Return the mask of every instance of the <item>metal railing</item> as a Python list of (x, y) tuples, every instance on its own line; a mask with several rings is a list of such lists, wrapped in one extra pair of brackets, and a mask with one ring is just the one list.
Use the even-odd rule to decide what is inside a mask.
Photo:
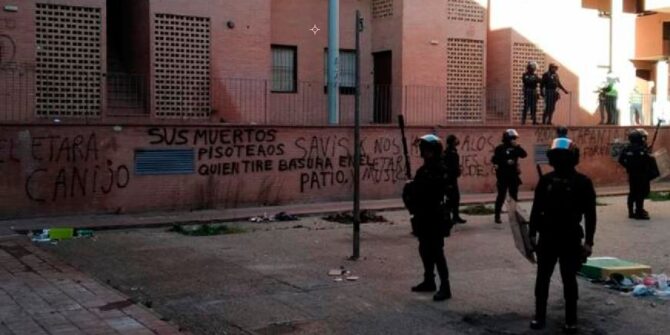
[(107, 112), (111, 115), (145, 115), (149, 113), (148, 105), (149, 89), (148, 91), (147, 77), (142, 75), (123, 73), (108, 73), (106, 77), (107, 99)]
[[(171, 95), (156, 99), (161, 90), (157, 87), (151, 90), (147, 76), (124, 73), (108, 73), (102, 83), (103, 110), (100, 116), (86, 118), (86, 122), (92, 122), (109, 117), (132, 116), (146, 117), (148, 123), (152, 120), (167, 119), (239, 124), (262, 124), (308, 126), (328, 124), (327, 99), (326, 88), (323, 82), (300, 81), (286, 85), (275, 85), (270, 81), (262, 79), (222, 78), (213, 77), (206, 81), (185, 78), (180, 82), (168, 84)], [(480, 88), (452, 89), (448, 87), (379, 85), (367, 83), (360, 87), (362, 124), (390, 124), (395, 122), (395, 116), (401, 113), (405, 115), (406, 123), (412, 125), (452, 125), (519, 124), (523, 102), (522, 97), (509, 89)], [(57, 115), (37, 115), (35, 111), (36, 91), (34, 70), (17, 69), (0, 69), (0, 122), (23, 122)], [(342, 86), (340, 90), (340, 102), (339, 125), (350, 125), (354, 123), (355, 107), (355, 89)], [(565, 96), (557, 103), (556, 115), (571, 115), (573, 101), (572, 96)], [(538, 120), (542, 119), (543, 103), (541, 98), (538, 102)], [(273, 92), (272, 87), (288, 88), (291, 92)], [(159, 103), (167, 106), (160, 113), (156, 112)]]

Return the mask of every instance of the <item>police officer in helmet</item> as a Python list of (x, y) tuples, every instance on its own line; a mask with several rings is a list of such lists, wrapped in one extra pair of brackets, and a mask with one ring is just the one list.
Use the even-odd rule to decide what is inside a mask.
[(495, 148), (491, 161), (495, 168), (497, 181), (497, 196), (495, 206), (495, 214), (494, 221), (499, 224), (502, 222), (500, 217), (503, 203), (509, 190), (510, 195), (514, 200), (518, 200), (518, 188), (521, 183), (520, 176), (519, 159), (527, 157), (527, 153), (517, 142), (519, 135), (517, 131), (513, 129), (507, 129), (503, 134), (502, 139), (502, 143)]
[(644, 208), (644, 199), (650, 194), (650, 184), (649, 173), (651, 161), (650, 150), (647, 144), (648, 133), (643, 129), (635, 129), (629, 133), (629, 138), (630, 144), (625, 147), (619, 157), (619, 163), (626, 168), (628, 174), (629, 186), (629, 193), (627, 202), (629, 218), (641, 220), (649, 220), (649, 214)]
[(536, 115), (537, 109), (538, 93), (537, 89), (541, 79), (536, 73), (537, 65), (535, 62), (529, 62), (526, 68), (526, 72), (522, 75), (523, 93), (524, 100), (523, 101), (523, 107), (521, 124), (525, 124), (528, 112), (530, 111), (530, 115), (533, 125), (537, 125)]
[[(558, 261), (563, 284), (565, 304), (565, 318), (564, 333), (575, 333), (577, 329), (577, 311), (578, 289), (576, 274), (587, 257), (591, 255), (596, 227), (596, 195), (592, 181), (586, 176), (575, 170), (579, 157), (570, 138), (556, 138), (547, 154), (550, 164), (555, 170), (541, 177), (536, 188), (530, 221), (530, 236), (537, 255), (537, 274), (535, 290), (536, 303), (535, 316), (530, 325), (533, 330), (545, 328), (549, 285), (556, 264)], [(579, 225), (584, 217), (584, 229)], [(537, 237), (539, 232), (539, 242)]]
[(437, 288), (434, 277), (434, 271), (436, 267), (440, 280), (440, 288), (433, 298), (436, 302), (451, 298), (448, 267), (443, 249), (444, 245), (444, 238), (450, 228), (450, 223), (445, 221), (448, 217), (445, 198), (447, 179), (447, 173), (442, 161), (442, 147), (441, 140), (433, 134), (421, 136), (419, 147), (424, 163), (417, 171), (413, 181), (411, 195), (403, 195), (411, 200), (405, 201), (412, 217), (412, 222), (414, 233), (419, 239), (419, 252), (424, 268), (424, 281), (412, 288), (412, 292), (434, 292)]
[(460, 143), (459, 139), (454, 134), (448, 136), (446, 140), (447, 144), (444, 154), (444, 163), (447, 170), (447, 197), (450, 202), (449, 206), (452, 211), (452, 221), (458, 224), (462, 224), (466, 223), (466, 220), (460, 217), (459, 211), (460, 203), (460, 192), (458, 184), (458, 179), (461, 175), (460, 159), (457, 148)]

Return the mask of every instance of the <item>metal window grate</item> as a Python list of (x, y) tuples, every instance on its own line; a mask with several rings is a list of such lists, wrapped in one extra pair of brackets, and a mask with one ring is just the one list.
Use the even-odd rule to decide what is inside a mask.
[(389, 17), (393, 16), (393, 0), (372, 0), (372, 8), (373, 18), (380, 18)]
[(448, 0), (447, 5), (447, 16), (449, 20), (453, 20), (471, 22), (484, 22), (485, 16), (485, 8), (476, 1), (474, 0)]
[(37, 51), (36, 82), (36, 115), (70, 117), (99, 116), (101, 111), (101, 55), (102, 51), (101, 40), (102, 20), (100, 8), (82, 7), (48, 4), (36, 4), (36, 35)]
[(484, 84), (484, 41), (480, 40), (476, 40), (455, 38), (448, 38), (447, 43), (447, 99), (446, 103), (447, 113), (447, 120), (453, 122), (467, 122), (478, 121), (482, 119)]
[(195, 172), (194, 163), (194, 149), (135, 149), (135, 166), (134, 170), (136, 175), (164, 175), (187, 174), (192, 174)]
[(167, 14), (156, 14), (154, 20), (154, 60), (155, 82), (154, 81), (156, 116), (170, 118), (182, 118), (186, 117), (203, 118), (209, 117), (211, 108), (210, 99), (210, 19), (203, 17), (195, 17)]

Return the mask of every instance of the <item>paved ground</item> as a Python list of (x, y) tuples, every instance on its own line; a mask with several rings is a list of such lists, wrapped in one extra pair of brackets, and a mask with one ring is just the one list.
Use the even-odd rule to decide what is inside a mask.
[[(44, 247), (81, 270), (131, 296), (133, 300), (151, 304), (157, 312), (196, 334), (554, 334), (562, 321), (562, 303), (559, 276), (555, 275), (551, 293), (549, 329), (545, 332), (530, 332), (527, 327), (532, 314), (534, 273), (535, 268), (517, 254), (507, 224), (494, 225), (491, 217), (468, 217), (469, 223), (458, 227), (447, 241), (446, 252), (450, 266), (454, 299), (436, 304), (429, 295), (413, 294), (408, 289), (422, 277), (416, 240), (409, 235), (408, 217), (404, 211), (383, 212), (391, 222), (362, 225), (362, 260), (347, 261), (351, 248), (351, 226), (326, 222), (316, 218), (304, 218), (297, 222), (260, 224), (247, 222), (227, 223), (246, 229), (247, 233), (204, 237), (189, 237), (170, 232), (164, 228), (98, 232), (95, 239), (72, 240)], [(668, 203), (650, 203), (648, 207), (654, 220), (645, 222), (627, 220), (622, 197), (600, 198), (607, 206), (599, 206), (599, 225), (596, 239), (595, 256), (614, 256), (650, 264), (656, 272), (670, 272), (670, 230), (667, 225), (670, 214)], [(670, 332), (670, 301), (629, 297), (580, 279), (580, 320), (583, 334), (661, 334)], [(344, 266), (360, 279), (356, 281), (335, 282), (327, 270)]]
[(45, 334), (178, 334), (177, 329), (160, 319), (154, 314), (130, 301), (128, 297), (99, 283), (30, 243), (25, 238), (0, 240), (0, 334), (32, 335)]

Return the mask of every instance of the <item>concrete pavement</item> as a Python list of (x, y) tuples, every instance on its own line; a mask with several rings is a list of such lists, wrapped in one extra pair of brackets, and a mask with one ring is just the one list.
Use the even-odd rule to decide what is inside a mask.
[[(129, 227), (139, 228), (177, 224), (185, 224), (208, 223), (241, 220), (265, 214), (271, 215), (281, 212), (285, 212), (296, 215), (312, 215), (348, 211), (352, 211), (352, 201), (344, 202), (294, 204), (281, 206), (201, 210), (195, 211), (158, 212), (124, 214), (89, 215), (54, 217), (7, 220), (0, 220), (0, 236), (19, 232), (24, 233), (28, 231), (52, 227), (64, 227), (106, 229)], [(371, 210), (395, 210), (405, 208), (400, 198), (380, 200), (368, 200), (362, 201), (361, 208)], [(462, 204), (490, 203), (495, 201), (495, 193), (482, 193), (480, 194), (464, 194), (461, 200)], [(597, 192), (599, 196), (609, 196), (627, 194), (628, 190), (627, 186), (598, 187)], [(652, 190), (670, 190), (670, 182), (652, 184)], [(519, 194), (520, 200), (531, 200), (534, 193), (526, 191)]]
[[(118, 288), (137, 301), (152, 301), (155, 310), (196, 334), (555, 334), (563, 319), (560, 277), (555, 273), (551, 291), (548, 329), (543, 332), (532, 332), (527, 328), (533, 309), (534, 266), (523, 259), (514, 247), (508, 224), (494, 225), (490, 216), (469, 216), (467, 224), (458, 226), (446, 243), (446, 253), (450, 267), (454, 299), (441, 303), (432, 302), (430, 294), (413, 294), (408, 289), (422, 278), (416, 240), (409, 233), (407, 211), (390, 211), (382, 213), (390, 222), (362, 225), (361, 259), (355, 262), (346, 260), (351, 252), (351, 226), (323, 221), (316, 217), (306, 217), (297, 222), (253, 223), (247, 221), (226, 223), (247, 230), (241, 234), (201, 237), (189, 237), (159, 229), (135, 229), (98, 232), (95, 239), (70, 240), (44, 247), (87, 273)], [(647, 207), (652, 216), (652, 221), (627, 220), (624, 196), (599, 199), (606, 205), (598, 207), (599, 223), (594, 251), (594, 256), (614, 256), (651, 265), (656, 273), (670, 272), (670, 230), (666, 228), (670, 213), (667, 202), (649, 202)], [(661, 334), (670, 332), (670, 303), (666, 300), (633, 298), (580, 279), (580, 322), (583, 334)], [(327, 272), (340, 265), (361, 278), (355, 281), (336, 282)]]

